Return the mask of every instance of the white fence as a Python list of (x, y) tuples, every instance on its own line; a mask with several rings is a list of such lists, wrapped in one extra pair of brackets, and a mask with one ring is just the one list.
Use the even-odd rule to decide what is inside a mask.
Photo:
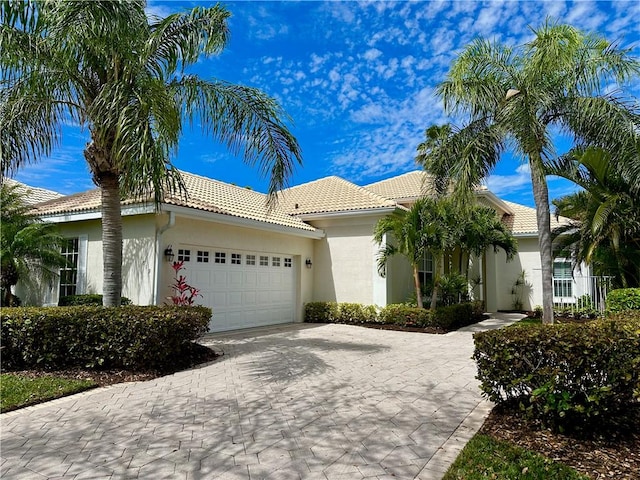
[(607, 294), (611, 287), (611, 277), (581, 276), (574, 275), (573, 277), (567, 278), (553, 278), (554, 304), (559, 307), (564, 308), (569, 308), (573, 310), (584, 309), (593, 309), (604, 313)]

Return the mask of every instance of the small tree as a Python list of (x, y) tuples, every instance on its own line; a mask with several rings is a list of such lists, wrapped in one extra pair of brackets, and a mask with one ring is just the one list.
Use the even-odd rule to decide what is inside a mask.
[(15, 306), (19, 301), (12, 293), (12, 289), (19, 281), (31, 288), (36, 288), (39, 281), (52, 279), (57, 276), (55, 269), (66, 265), (66, 259), (59, 253), (65, 240), (57, 232), (54, 225), (42, 222), (37, 218), (28, 214), (30, 208), (21, 198), (16, 187), (3, 183), (0, 189), (0, 287), (2, 291), (2, 305), (7, 306)]
[(174, 271), (174, 283), (170, 286), (174, 294), (168, 297), (172, 305), (181, 306), (190, 306), (194, 304), (197, 297), (202, 297), (200, 290), (192, 286), (186, 282), (186, 277), (179, 272), (184, 269), (184, 261), (173, 262), (172, 267)]

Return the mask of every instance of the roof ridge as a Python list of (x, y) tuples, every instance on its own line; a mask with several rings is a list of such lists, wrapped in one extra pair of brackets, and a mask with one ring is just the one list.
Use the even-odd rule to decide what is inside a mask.
[(237, 189), (245, 193), (257, 194), (263, 197), (267, 197), (268, 195), (253, 189), (253, 188), (242, 187), (226, 182), (216, 179), (202, 175), (192, 173), (181, 170), (178, 170), (181, 176), (188, 176), (193, 177), (207, 181), (213, 183), (232, 188)]
[(423, 175), (430, 176), (430, 174), (429, 174), (423, 170), (418, 169), (407, 172), (388, 178), (375, 182), (365, 185), (365, 187), (369, 187), (374, 186), (378, 184), (387, 182), (398, 179), (398, 178), (409, 175), (418, 173)]
[(322, 182), (320, 181), (325, 181), (333, 178), (343, 180), (345, 180), (336, 175), (330, 175), (317, 179), (313, 180), (300, 184), (289, 187), (278, 191), (278, 193), (282, 193), (298, 189), (302, 187), (306, 187), (312, 184)]

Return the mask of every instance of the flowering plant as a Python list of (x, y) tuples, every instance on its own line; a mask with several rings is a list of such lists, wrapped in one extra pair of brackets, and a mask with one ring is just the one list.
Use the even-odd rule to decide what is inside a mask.
[(182, 306), (189, 306), (194, 304), (195, 298), (199, 296), (202, 297), (200, 290), (188, 284), (184, 275), (178, 273), (184, 268), (184, 264), (183, 260), (178, 262), (173, 262), (172, 267), (174, 271), (174, 283), (169, 286), (173, 289), (174, 294), (167, 298), (171, 301), (173, 305)]

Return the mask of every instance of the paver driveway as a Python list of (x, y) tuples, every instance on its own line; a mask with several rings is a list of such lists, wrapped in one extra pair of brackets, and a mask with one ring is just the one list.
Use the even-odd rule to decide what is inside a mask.
[(206, 366), (150, 381), (114, 385), (2, 415), (1, 450), (3, 479), (76, 478), (307, 479), (414, 478), (438, 478), (482, 421), (488, 409), (479, 395), (472, 356), (471, 330), (440, 335), (386, 331), (339, 325), (297, 325), (257, 332), (211, 337), (206, 341), (225, 356)]

